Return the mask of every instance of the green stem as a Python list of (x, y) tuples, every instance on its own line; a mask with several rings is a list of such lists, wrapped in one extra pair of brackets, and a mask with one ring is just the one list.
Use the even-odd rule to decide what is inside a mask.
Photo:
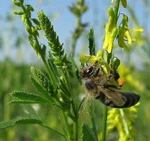
[(108, 53), (107, 56), (107, 64), (110, 64), (111, 62), (111, 61), (113, 54), (113, 50), (112, 48), (112, 52)]
[(77, 39), (73, 37), (72, 42), (72, 50), (71, 52), (73, 59), (75, 55), (75, 49), (77, 41)]
[(75, 141), (78, 141), (78, 112), (73, 101), (72, 102), (72, 106), (75, 118), (74, 123), (75, 121), (74, 126), (74, 133)]
[(74, 131), (75, 133), (74, 132), (75, 141), (78, 141), (78, 119), (77, 119), (74, 125)]
[[(81, 20), (83, 13), (81, 14), (76, 15), (75, 13), (76, 19), (76, 26), (74, 31), (72, 35), (72, 51), (71, 51), (73, 59), (75, 56), (75, 50), (77, 42), (77, 41), (81, 35), (81, 32), (82, 34), (83, 30), (81, 30), (82, 25)], [(80, 9), (82, 9), (84, 6), (84, 0), (77, 0), (77, 6), (78, 4), (80, 8), (81, 7)], [(80, 14), (80, 10), (78, 11)]]
[(41, 125), (44, 127), (45, 127), (50, 130), (63, 137), (66, 138), (66, 136), (59, 132), (55, 130), (44, 124)]
[(41, 56), (43, 62), (46, 68), (51, 81), (52, 81), (53, 86), (56, 86), (56, 82), (54, 77), (55, 77), (53, 73), (52, 75), (52, 72), (50, 70), (46, 60), (44, 60), (46, 59)]
[(107, 118), (108, 110), (107, 106), (104, 106), (104, 114), (103, 121), (102, 134), (102, 141), (106, 141), (106, 137), (107, 125)]
[(10, 105), (8, 104), (9, 100), (9, 95), (4, 95), (4, 121), (8, 121), (10, 118)]
[(66, 116), (64, 112), (63, 113), (65, 124), (65, 126), (67, 130), (67, 141), (71, 141), (71, 137), (72, 137), (69, 127), (69, 124)]
[(120, 0), (117, 0), (116, 2), (115, 9), (115, 13), (116, 17), (115, 15), (116, 19), (116, 24), (118, 20), (119, 10)]
[[(107, 125), (107, 119), (108, 109), (105, 105), (104, 110), (103, 124), (102, 133), (102, 141), (106, 141), (106, 137)], [(120, 0), (116, 0), (116, 4), (114, 8), (115, 8), (115, 16), (116, 14), (115, 18), (116, 16), (116, 25), (118, 20), (119, 10)], [(110, 61), (113, 55), (113, 49), (112, 52), (111, 51), (108, 55), (107, 53), (107, 63), (110, 64)]]
[(125, 132), (128, 137), (129, 135), (129, 130), (127, 122), (125, 118), (124, 112), (123, 109), (119, 109), (120, 113), (122, 119)]
[(63, 71), (63, 73), (65, 81), (67, 87), (69, 92), (71, 92), (70, 87), (70, 83), (68, 77), (68, 73), (65, 71)]

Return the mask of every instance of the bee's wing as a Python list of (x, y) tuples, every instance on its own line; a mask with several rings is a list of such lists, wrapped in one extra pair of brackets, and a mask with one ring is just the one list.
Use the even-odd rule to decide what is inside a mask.
[(135, 93), (131, 92), (124, 92), (114, 91), (102, 88), (103, 87), (99, 87), (100, 91), (100, 100), (107, 106), (113, 107), (116, 108), (125, 108), (130, 107), (134, 105), (139, 101), (140, 97), (140, 96)]
[[(104, 95), (105, 95), (102, 99), (100, 98), (103, 103), (108, 106), (115, 107), (120, 107), (124, 106), (127, 100), (127, 99), (121, 92), (109, 90), (107, 89), (105, 89), (99, 86), (99, 90), (101, 91), (101, 96)], [(106, 95), (107, 98), (105, 98)]]
[(125, 107), (129, 107), (134, 105), (140, 100), (140, 96), (138, 94), (131, 92), (120, 92), (125, 98), (126, 96), (126, 102), (124, 106)]
[(91, 106), (92, 102), (91, 99), (92, 101), (91, 97), (85, 96), (82, 101), (80, 105), (78, 110), (79, 112), (79, 120), (82, 121), (89, 123), (87, 122), (89, 122), (91, 118), (90, 116), (91, 110)]

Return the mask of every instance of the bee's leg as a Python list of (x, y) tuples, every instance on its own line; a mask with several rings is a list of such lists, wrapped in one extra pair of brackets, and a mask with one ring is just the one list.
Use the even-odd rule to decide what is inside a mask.
[(95, 96), (95, 99), (99, 99), (103, 104), (107, 106), (114, 107), (115, 105), (112, 101), (105, 96), (101, 91), (99, 94)]
[(114, 79), (117, 81), (120, 77), (119, 73), (116, 71), (114, 73)]
[(107, 78), (107, 81), (111, 81), (111, 80), (113, 76), (113, 71), (111, 69)]
[(85, 83), (85, 88), (86, 86), (87, 90), (90, 90), (95, 91), (93, 90), (97, 91), (97, 86), (94, 82), (93, 80), (87, 80)]
[(91, 55), (86, 62), (86, 66), (88, 66), (88, 63), (91, 58)]
[(111, 85), (111, 81), (114, 80), (117, 82), (117, 81), (120, 77), (117, 71), (114, 71), (111, 69), (108, 77), (107, 78), (106, 82), (103, 86), (103, 87), (108, 89), (111, 88), (119, 89), (121, 88), (117, 85)]
[(111, 88), (120, 89), (118, 87), (114, 85), (104, 84), (103, 87), (107, 89)]
[(113, 78), (117, 81), (120, 77), (119, 73), (115, 70), (113, 70), (111, 69), (109, 73), (109, 75), (107, 79), (107, 81), (111, 81)]
[(111, 82), (113, 78), (113, 73), (111, 69), (110, 72), (108, 76), (104, 85), (103, 86), (104, 88), (108, 88), (109, 86), (110, 81)]
[(95, 99), (101, 99), (99, 98), (103, 95), (105, 95), (101, 92), (99, 93), (95, 96)]
[(100, 70), (100, 68), (99, 68), (94, 72), (93, 76), (96, 77), (98, 74)]

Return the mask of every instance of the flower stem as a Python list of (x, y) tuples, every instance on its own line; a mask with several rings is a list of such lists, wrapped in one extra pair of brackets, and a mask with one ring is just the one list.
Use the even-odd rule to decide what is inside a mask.
[(120, 0), (117, 0), (115, 6), (115, 13), (116, 17), (115, 15), (116, 19), (116, 24), (118, 20), (119, 10)]
[(102, 141), (106, 141), (106, 137), (107, 125), (107, 120), (108, 110), (107, 106), (104, 106), (104, 112), (103, 123), (102, 127), (103, 125), (102, 130)]
[(67, 141), (71, 141), (71, 137), (72, 137), (69, 127), (69, 124), (66, 116), (64, 112), (63, 113), (65, 124), (65, 125), (67, 132)]
[(75, 128), (74, 126), (75, 136), (74, 134), (75, 138), (75, 141), (78, 141), (78, 118), (74, 124)]
[(67, 137), (63, 134), (51, 128), (45, 124), (42, 124), (42, 126), (50, 130), (63, 137), (64, 138), (65, 138)]
[(123, 124), (126, 135), (129, 136), (129, 130), (127, 122), (125, 116), (123, 109), (119, 109), (122, 121), (123, 121)]

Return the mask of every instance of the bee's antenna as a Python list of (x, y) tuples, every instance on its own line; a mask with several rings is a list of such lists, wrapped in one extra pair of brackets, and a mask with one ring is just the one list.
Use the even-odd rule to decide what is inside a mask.
[(87, 61), (86, 64), (88, 67), (88, 62), (92, 56), (90, 54), (90, 56)]

